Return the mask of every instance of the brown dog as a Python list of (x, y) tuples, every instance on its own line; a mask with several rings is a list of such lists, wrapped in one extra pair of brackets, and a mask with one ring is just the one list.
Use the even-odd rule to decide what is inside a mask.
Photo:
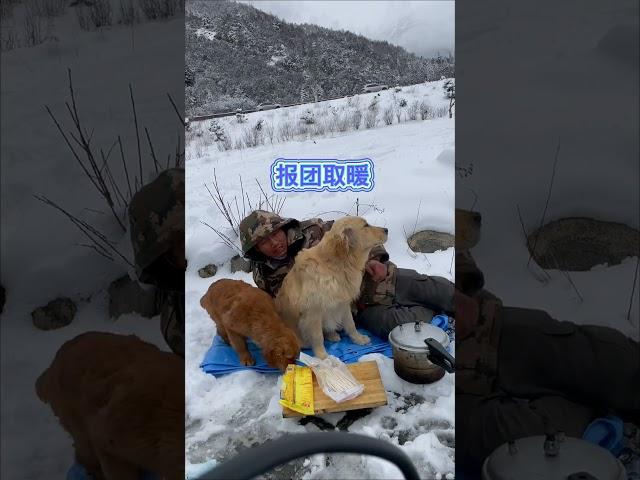
[(49, 404), (63, 427), (73, 438), (76, 459), (95, 479), (120, 480), (139, 480), (143, 471), (153, 472), (165, 479), (184, 479), (184, 361), (175, 355), (162, 351), (132, 335), (128, 336), (98, 332), (90, 332), (78, 336), (62, 345), (49, 368), (44, 371), (36, 382), (36, 391), (42, 401)]
[(255, 361), (247, 349), (246, 339), (250, 338), (260, 347), (269, 366), (285, 370), (287, 365), (295, 362), (300, 352), (300, 342), (295, 333), (285, 325), (276, 311), (273, 300), (267, 293), (240, 280), (222, 279), (213, 283), (199, 303), (216, 323), (218, 333), (226, 342), (232, 346), (238, 355), (242, 364), (246, 366), (254, 365)]
[(324, 346), (324, 337), (331, 341), (340, 341), (340, 336), (336, 331), (343, 327), (353, 342), (361, 345), (369, 343), (370, 338), (357, 332), (350, 308), (351, 302), (359, 296), (366, 262), (373, 247), (384, 243), (387, 239), (387, 229), (369, 225), (362, 217), (346, 217), (335, 221), (330, 231), (326, 233), (316, 246), (302, 251), (296, 257), (295, 264), (284, 279), (276, 298), (276, 306), (285, 322), (293, 328), (303, 341), (303, 345), (310, 345), (316, 357), (324, 359), (328, 356)]

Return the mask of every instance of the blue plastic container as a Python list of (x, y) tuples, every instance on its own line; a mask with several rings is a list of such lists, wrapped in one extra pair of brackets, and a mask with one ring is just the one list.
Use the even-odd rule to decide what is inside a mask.
[(583, 439), (607, 449), (616, 456), (620, 453), (623, 447), (623, 436), (624, 422), (619, 418), (613, 415), (609, 415), (605, 417), (596, 419), (589, 424), (583, 434)]

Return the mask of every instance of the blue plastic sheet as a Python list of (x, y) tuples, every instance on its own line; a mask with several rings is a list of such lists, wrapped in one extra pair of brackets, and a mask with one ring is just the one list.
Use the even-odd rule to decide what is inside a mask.
[[(224, 342), (217, 334), (213, 340), (212, 345), (206, 353), (200, 367), (207, 373), (218, 376), (244, 370), (251, 370), (263, 373), (281, 373), (280, 370), (268, 366), (258, 346), (247, 340), (248, 349), (256, 363), (250, 367), (241, 365), (235, 350)], [(356, 345), (342, 331), (340, 342), (334, 342), (324, 341), (327, 353), (336, 357), (346, 363), (355, 363), (363, 355), (371, 353), (380, 353), (392, 359), (392, 347), (388, 341), (384, 341), (363, 329), (357, 329), (360, 333), (369, 336), (371, 342), (366, 345)], [(303, 352), (313, 356), (312, 349), (303, 349)]]

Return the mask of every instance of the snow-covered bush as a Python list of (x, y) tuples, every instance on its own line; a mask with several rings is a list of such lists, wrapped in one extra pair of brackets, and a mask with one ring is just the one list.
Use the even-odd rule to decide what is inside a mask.
[(110, 0), (96, 0), (90, 4), (84, 4), (76, 6), (76, 14), (79, 25), (82, 30), (89, 31), (112, 25), (112, 10)]
[(393, 124), (394, 113), (394, 109), (393, 106), (388, 106), (390, 107), (385, 108), (382, 115), (383, 120), (385, 124), (385, 125), (389, 125)]
[(264, 140), (261, 129), (256, 128), (257, 124), (253, 127), (247, 127), (243, 128), (242, 136), (242, 140), (245, 146), (249, 148), (258, 146), (263, 144)]
[(45, 19), (37, 14), (37, 9), (28, 3), (25, 5), (24, 26), (24, 44), (27, 46), (34, 46), (43, 43), (46, 37), (45, 31), (46, 29)]
[(423, 120), (430, 119), (428, 118), (433, 118), (433, 113), (434, 113), (431, 105), (427, 102), (423, 100), (420, 104), (420, 118)]
[(275, 134), (275, 130), (273, 122), (264, 125), (264, 133), (265, 135), (269, 140), (272, 145), (274, 140)]
[(292, 122), (287, 121), (281, 123), (278, 128), (277, 137), (279, 141), (284, 142), (290, 141), (294, 136), (294, 130)]
[(399, 103), (399, 107), (401, 107), (403, 108), (407, 106), (407, 102), (406, 99), (402, 98), (403, 99), (400, 99)]
[[(52, 18), (61, 15), (66, 11), (68, 4), (67, 0), (29, 0), (27, 3), (36, 15), (47, 18)], [(5, 3), (5, 0), (1, 3)], [(11, 1), (6, 3), (12, 3)]]
[[(119, 23), (126, 25), (132, 25), (140, 22), (140, 18), (139, 13), (133, 0), (120, 0), (119, 7)], [(189, 72), (188, 68), (186, 72)], [(194, 74), (191, 72), (191, 76)]]
[(377, 109), (371, 110), (370, 108), (366, 113), (364, 117), (364, 123), (366, 128), (369, 129), (375, 127), (377, 123)]
[(360, 109), (356, 109), (351, 113), (350, 117), (350, 121), (351, 125), (354, 130), (358, 130), (362, 121), (362, 113)]
[(346, 113), (339, 116), (336, 122), (336, 126), (338, 131), (341, 132), (345, 132), (349, 130), (350, 126), (350, 114)]
[(412, 102), (407, 111), (407, 115), (408, 119), (413, 121), (417, 119), (420, 108), (419, 102), (417, 100), (413, 102)]
[(307, 125), (311, 125), (315, 123), (316, 121), (314, 113), (310, 110), (307, 110), (300, 118), (300, 119), (303, 123)]
[(208, 129), (209, 131), (212, 135), (214, 140), (214, 142), (223, 141), (226, 136), (226, 133), (224, 129), (219, 123), (218, 121), (214, 120), (213, 120), (210, 125)]

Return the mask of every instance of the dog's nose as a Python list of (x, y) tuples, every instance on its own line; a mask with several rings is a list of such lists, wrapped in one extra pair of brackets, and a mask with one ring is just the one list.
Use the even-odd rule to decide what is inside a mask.
[(384, 233), (387, 234), (388, 234), (388, 229), (387, 228), (383, 228)]

